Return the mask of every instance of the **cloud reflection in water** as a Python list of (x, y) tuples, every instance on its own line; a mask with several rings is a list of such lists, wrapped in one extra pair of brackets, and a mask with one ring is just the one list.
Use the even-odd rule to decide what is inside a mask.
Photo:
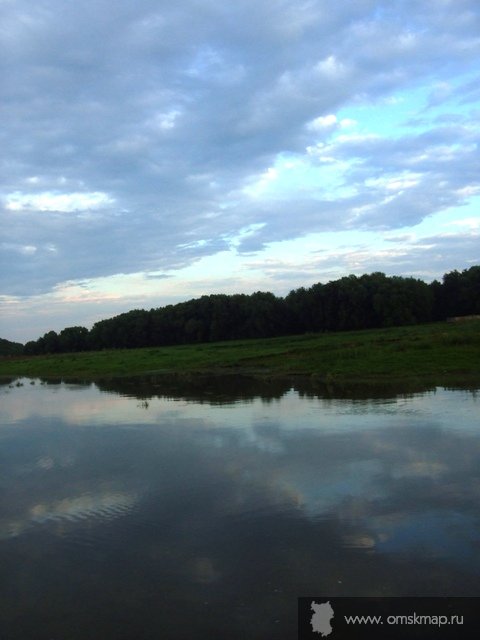
[[(1, 540), (0, 555), (5, 568), (0, 583), (8, 619), (13, 621), (22, 607), (35, 621), (38, 601), (53, 621), (61, 610), (64, 627), (80, 615), (83, 637), (114, 638), (113, 629), (127, 609), (129, 625), (139, 629), (165, 629), (166, 637), (179, 638), (188, 631), (185, 610), (200, 637), (230, 632), (230, 637), (269, 637), (279, 623), (287, 638), (294, 633), (296, 597), (304, 594), (349, 595), (476, 595), (480, 587), (478, 554), (480, 441), (471, 424), (450, 428), (449, 417), (457, 405), (476, 404), (475, 394), (447, 391), (379, 400), (303, 398), (292, 388), (272, 402), (253, 397), (216, 404), (163, 396), (158, 390), (150, 395), (148, 410), (139, 406), (138, 397), (102, 393), (91, 387), (73, 393), (63, 388), (61, 405), (51, 400), (51, 416), (37, 415), (36, 389), (15, 389), (8, 397), (13, 407), (16, 393), (23, 403), (22, 418), (1, 428), (1, 483), (4, 507), (0, 526), (4, 532), (16, 522), (15, 536)], [(83, 419), (76, 426), (64, 419), (72, 402)], [(96, 631), (86, 610), (93, 607)], [(39, 391), (56, 398), (49, 387)], [(123, 421), (115, 419), (124, 406)], [(87, 423), (89, 409), (95, 426)], [(49, 578), (54, 565), (55, 580)]]

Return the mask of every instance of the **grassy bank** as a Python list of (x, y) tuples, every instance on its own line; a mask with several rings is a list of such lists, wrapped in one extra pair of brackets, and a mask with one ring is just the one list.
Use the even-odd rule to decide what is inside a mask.
[(376, 330), (294, 336), (261, 340), (247, 340), (179, 346), (26, 357), (0, 357), (0, 375), (9, 376), (50, 377), (103, 377), (157, 372), (183, 374), (208, 373), (240, 373), (266, 375), (312, 375), (322, 380), (361, 380), (370, 381), (391, 379), (422, 378), (440, 382), (450, 378), (461, 377), (480, 380), (480, 321), (461, 324), (442, 323)]

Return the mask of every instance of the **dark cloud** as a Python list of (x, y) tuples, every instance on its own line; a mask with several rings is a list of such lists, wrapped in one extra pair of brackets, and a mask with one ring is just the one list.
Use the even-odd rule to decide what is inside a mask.
[[(360, 102), (368, 103), (435, 78), (431, 101), (440, 101), (452, 76), (470, 70), (479, 53), (479, 16), (475, 1), (389, 3), (371, 0), (325, 6), (316, 3), (275, 0), (260, 3), (247, 0), (228, 6), (216, 0), (199, 3), (189, 0), (176, 3), (131, 0), (64, 3), (48, 0), (33, 4), (22, 1), (0, 3), (1, 146), (2, 284), (3, 295), (28, 295), (46, 292), (62, 281), (125, 273), (174, 270), (227, 248), (240, 231), (250, 225), (264, 225), (240, 243), (240, 251), (257, 251), (269, 242), (302, 236), (312, 232), (353, 228), (384, 229), (416, 224), (430, 214), (465, 200), (459, 190), (478, 183), (477, 135), (469, 122), (439, 125), (422, 134), (394, 139), (347, 139), (329, 144), (337, 159), (356, 163), (345, 174), (357, 194), (336, 199), (313, 197), (254, 200), (242, 191), (250, 179), (272, 165), (278, 153), (303, 153), (319, 138), (306, 125), (317, 117)], [(386, 201), (383, 187), (364, 186), (369, 179), (408, 170), (420, 174), (418, 185)], [(461, 98), (473, 100), (477, 92), (473, 81), (459, 88)], [(60, 198), (83, 193), (84, 203), (76, 207)], [(105, 202), (92, 205), (91, 194), (103, 194)]]

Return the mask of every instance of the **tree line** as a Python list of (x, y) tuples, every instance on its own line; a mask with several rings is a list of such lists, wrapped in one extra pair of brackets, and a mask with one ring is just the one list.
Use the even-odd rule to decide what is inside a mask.
[(308, 288), (303, 287), (293, 290), (283, 298), (268, 292), (256, 292), (252, 294), (212, 294), (173, 305), (147, 310), (136, 309), (95, 323), (91, 330), (80, 326), (68, 327), (59, 332), (50, 331), (35, 341), (27, 342), (23, 352), (29, 355), (49, 353), (186, 344), (249, 338), (263, 338), (310, 332), (341, 331), (407, 325), (443, 320), (448, 317), (480, 314), (480, 265), (459, 272), (455, 270), (444, 275), (441, 282), (436, 280), (428, 284), (421, 280), (410, 277), (388, 276), (380, 272), (359, 276), (351, 275), (324, 284), (318, 283)]

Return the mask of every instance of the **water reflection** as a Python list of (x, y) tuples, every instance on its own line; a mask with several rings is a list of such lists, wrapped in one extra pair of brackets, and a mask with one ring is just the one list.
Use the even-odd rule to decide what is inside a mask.
[(296, 598), (300, 595), (478, 595), (480, 585), (479, 524), (480, 472), (480, 441), (477, 431), (478, 400), (473, 392), (439, 389), (417, 394), (403, 390), (397, 396), (344, 399), (337, 393), (323, 399), (316, 390), (296, 390), (291, 383), (264, 383), (258, 397), (247, 380), (216, 390), (209, 381), (203, 398), (199, 381), (184, 389), (149, 387), (150, 382), (125, 380), (118, 383), (51, 385), (8, 382), (0, 392), (0, 564), (0, 613), (6, 638), (233, 638), (293, 638), (296, 633)]

